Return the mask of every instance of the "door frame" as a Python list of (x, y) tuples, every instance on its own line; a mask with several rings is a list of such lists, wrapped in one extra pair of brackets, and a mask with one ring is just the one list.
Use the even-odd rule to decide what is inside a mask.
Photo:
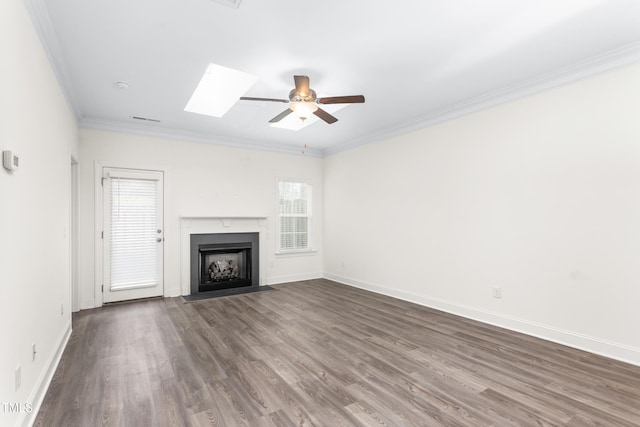
[(76, 157), (72, 155), (70, 161), (70, 201), (69, 230), (68, 234), (69, 238), (70, 270), (70, 282), (71, 294), (69, 300), (69, 312), (76, 312), (80, 310), (81, 303), (79, 281), (78, 253), (79, 237), (78, 239), (79, 217), (78, 212), (79, 206), (78, 202), (79, 180), (78, 170), (79, 166)]
[[(167, 183), (167, 172), (161, 167), (149, 165), (132, 164), (124, 162), (106, 162), (94, 161), (94, 295), (95, 307), (100, 307), (104, 305), (104, 300), (102, 291), (104, 283), (104, 257), (103, 240), (102, 236), (104, 216), (102, 176), (103, 172), (103, 168), (115, 168), (159, 172), (163, 174), (163, 203), (161, 207), (165, 213), (165, 203), (166, 197), (165, 190)], [(163, 250), (163, 263), (162, 274), (165, 276), (167, 251)], [(167, 297), (167, 285), (163, 286), (163, 296)], [(165, 230), (166, 219), (163, 214), (163, 230)]]

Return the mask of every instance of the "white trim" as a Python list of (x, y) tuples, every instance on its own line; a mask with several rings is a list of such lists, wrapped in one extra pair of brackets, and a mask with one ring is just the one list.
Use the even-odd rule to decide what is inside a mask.
[[(120, 121), (106, 120), (95, 118), (81, 118), (78, 123), (79, 128), (84, 128), (139, 135), (173, 139), (178, 139), (193, 142), (204, 143), (224, 146), (239, 149), (246, 149), (264, 151), (288, 154), (300, 155), (300, 147), (298, 144), (294, 145), (286, 145), (279, 144), (220, 135), (187, 131), (154, 125), (131, 123)], [(307, 147), (303, 155), (318, 158), (323, 157), (323, 151), (312, 147)]]
[(94, 290), (93, 307), (101, 307), (103, 304), (102, 284), (103, 278), (103, 244), (102, 240), (103, 220), (102, 172), (104, 165), (97, 161), (94, 161), (94, 248)]
[(407, 121), (389, 129), (367, 135), (361, 138), (333, 146), (323, 150), (323, 158), (331, 155), (373, 142), (383, 140), (486, 109), (537, 93), (580, 80), (597, 74), (640, 61), (640, 41), (638, 41), (579, 62), (491, 92), (448, 106), (424, 116)]
[(68, 234), (69, 238), (70, 264), (70, 288), (69, 307), (66, 309), (72, 312), (76, 312), (80, 310), (79, 265), (78, 259), (79, 237), (79, 206), (78, 202), (79, 198), (79, 165), (77, 159), (72, 154), (70, 169), (70, 199), (69, 230)]
[[(379, 132), (374, 132), (357, 139), (340, 143), (322, 150), (307, 147), (304, 154), (313, 157), (327, 157), (359, 146), (393, 137), (512, 101), (617, 68), (635, 63), (640, 61), (640, 41), (601, 54), (591, 58), (479, 96), (454, 104), (420, 117), (405, 121), (392, 128)], [(300, 155), (299, 146), (287, 146), (238, 138), (227, 137), (140, 124), (84, 118), (79, 121), (80, 127), (138, 134), (168, 138), (178, 138), (196, 142), (213, 143), (226, 146), (294, 154)]]
[[(258, 226), (263, 227), (263, 222), (267, 219), (267, 215), (261, 216), (232, 215), (221, 215), (219, 216), (180, 216), (181, 221), (206, 220), (217, 220), (221, 221), (224, 227), (232, 227), (234, 220), (253, 220), (257, 221)], [(185, 227), (188, 225), (182, 225)]]
[(283, 283), (297, 282), (302, 281), (318, 279), (323, 278), (323, 274), (320, 272), (313, 273), (307, 273), (291, 275), (270, 276), (268, 279), (268, 285), (273, 285)]
[(317, 253), (317, 249), (307, 249), (303, 250), (283, 251), (276, 251), (275, 254), (278, 257), (284, 258), (289, 257), (293, 257), (309, 255), (313, 255)]
[(388, 288), (375, 284), (364, 282), (336, 274), (324, 272), (324, 278), (350, 286), (374, 292), (421, 305), (488, 324), (500, 327), (585, 351), (635, 365), (640, 367), (640, 348), (634, 347), (555, 327), (484, 310), (447, 301)]
[(62, 60), (63, 57), (58, 39), (52, 25), (45, 0), (23, 0), (26, 9), (31, 18), (34, 27), (38, 35), (46, 55), (62, 90), (64, 96), (77, 121), (81, 118), (81, 115), (76, 96), (72, 89), (71, 80)]
[[(488, 108), (597, 74), (640, 61), (640, 40), (562, 68), (495, 91), (462, 102), (414, 119), (382, 132), (377, 132), (321, 150), (308, 147), (304, 154), (313, 157), (325, 157), (369, 143), (385, 139)], [(81, 117), (77, 99), (69, 83), (68, 73), (59, 59), (60, 48), (47, 11), (44, 0), (23, 0), (41, 40), (45, 52), (60, 83), (66, 99), (77, 117), (79, 127), (137, 134), (215, 144), (233, 147), (294, 154), (299, 155), (301, 151), (297, 145), (282, 145), (260, 141), (194, 132), (120, 121), (113, 121)]]
[[(122, 179), (132, 179), (152, 181), (160, 181), (162, 177), (156, 176), (150, 176), (149, 171), (144, 171), (137, 169), (133, 172), (127, 168), (117, 168), (117, 170), (113, 170), (113, 168), (106, 168), (110, 169), (105, 172), (109, 178)], [(160, 171), (151, 171), (154, 172), (162, 172)]]
[(20, 425), (29, 426), (33, 425), (50, 385), (72, 333), (71, 317), (69, 323), (63, 334), (59, 337), (56, 348), (44, 365), (45, 366), (37, 380), (29, 396), (28, 400), (32, 405), (32, 411), (28, 413), (22, 411), (15, 425)]

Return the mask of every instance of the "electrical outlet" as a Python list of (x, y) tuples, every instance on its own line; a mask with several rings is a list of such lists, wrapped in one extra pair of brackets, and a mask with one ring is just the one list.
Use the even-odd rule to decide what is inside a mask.
[(36, 360), (36, 356), (37, 352), (36, 345), (34, 342), (32, 345), (32, 361), (34, 361)]
[(18, 365), (15, 370), (15, 391), (18, 391), (21, 385), (21, 367), (22, 366)]
[(493, 290), (493, 297), (499, 299), (502, 297), (502, 293), (501, 288), (497, 287), (494, 287)]

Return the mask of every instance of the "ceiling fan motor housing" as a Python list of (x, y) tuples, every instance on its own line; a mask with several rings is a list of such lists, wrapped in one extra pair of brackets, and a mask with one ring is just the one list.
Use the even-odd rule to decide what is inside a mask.
[(313, 89), (309, 89), (309, 94), (306, 95), (298, 93), (296, 89), (292, 89), (289, 94), (289, 100), (292, 102), (315, 102), (316, 100), (316, 93)]

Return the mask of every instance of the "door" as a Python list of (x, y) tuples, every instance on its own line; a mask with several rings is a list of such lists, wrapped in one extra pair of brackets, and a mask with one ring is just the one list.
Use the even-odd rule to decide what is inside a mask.
[(103, 168), (103, 247), (104, 262), (103, 299), (104, 303), (159, 296), (163, 296), (163, 176), (163, 172), (113, 168)]

